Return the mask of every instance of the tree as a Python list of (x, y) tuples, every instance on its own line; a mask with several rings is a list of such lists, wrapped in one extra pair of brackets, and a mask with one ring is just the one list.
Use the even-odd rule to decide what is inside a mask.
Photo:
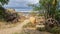
[(8, 4), (9, 0), (0, 0), (0, 7), (2, 7), (2, 5), (7, 4)]
[(57, 13), (55, 17), (55, 18), (60, 24), (60, 10), (57, 10), (59, 11), (55, 13)]
[(9, 0), (0, 0), (0, 18), (3, 18), (5, 14), (4, 15), (5, 9), (3, 8), (4, 4), (8, 4)]
[(44, 10), (45, 11), (45, 15), (48, 19), (48, 17), (52, 17), (52, 19), (55, 15), (58, 8), (59, 10), (59, 0), (39, 0), (39, 1), (38, 5), (32, 4), (31, 4), (33, 8), (33, 10), (37, 11)]
[(60, 25), (58, 21), (59, 19), (60, 21), (60, 12), (57, 10), (60, 10), (59, 7), (60, 9), (59, 5), (60, 7), (59, 3), (60, 5), (59, 1), (60, 2), (59, 0), (39, 0), (39, 1), (38, 5), (32, 4), (33, 10), (37, 11), (44, 10), (45, 11), (45, 15), (46, 19), (45, 26), (47, 30), (51, 30), (53, 27), (58, 26)]

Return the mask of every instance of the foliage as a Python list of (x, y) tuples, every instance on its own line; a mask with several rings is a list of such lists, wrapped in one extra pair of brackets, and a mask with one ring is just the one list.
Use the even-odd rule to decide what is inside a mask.
[(56, 27), (52, 28), (49, 32), (56, 34), (60, 34), (60, 27)]
[(58, 10), (57, 14), (56, 14), (55, 18), (60, 24), (60, 10)]
[(0, 7), (5, 4), (8, 4), (9, 0), (0, 0)]
[(4, 15), (5, 9), (2, 7), (0, 7), (0, 19), (4, 19), (4, 17), (5, 13)]
[(5, 9), (3, 7), (4, 4), (8, 4), (8, 1), (10, 0), (0, 0), (0, 18), (2, 19), (3, 18), (4, 20), (4, 16), (5, 14), (4, 15)]
[(16, 22), (14, 23), (18, 22), (19, 17), (20, 18), (18, 14), (16, 13), (14, 9), (7, 9), (5, 12), (5, 17), (4, 17), (7, 22), (14, 22), (12, 23)]
[(36, 29), (40, 31), (45, 31), (45, 28), (40, 28), (42, 27)]
[(44, 16), (44, 14), (40, 14), (37, 16)]
[(20, 34), (18, 32), (14, 32), (16, 33), (12, 33), (15, 34)]
[[(34, 8), (32, 9), (36, 11), (44, 10), (45, 12), (45, 16), (47, 19), (52, 17), (52, 18), (57, 20), (60, 21), (60, 1), (58, 0), (39, 0), (39, 1), (38, 5), (32, 4), (30, 5)], [(50, 28), (51, 32), (57, 33), (55, 32), (60, 32), (60, 28), (59, 27), (55, 27), (51, 29)], [(48, 28), (48, 27), (47, 26), (47, 28)]]
[(39, 1), (38, 5), (34, 4), (31, 4), (29, 5), (33, 7), (33, 10), (37, 11), (44, 10), (45, 11), (45, 15), (48, 19), (48, 14), (49, 16), (50, 17), (54, 17), (57, 10), (58, 8), (59, 10), (59, 0), (39, 0)]

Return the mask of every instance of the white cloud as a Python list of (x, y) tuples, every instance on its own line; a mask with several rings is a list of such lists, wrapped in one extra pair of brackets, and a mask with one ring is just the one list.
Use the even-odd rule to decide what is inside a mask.
[(39, 2), (39, 0), (25, 0), (28, 1), (30, 3), (31, 3), (35, 4)]
[(12, 7), (10, 6), (14, 7), (15, 5), (15, 7), (19, 6), (22, 7), (20, 6), (24, 7), (23, 6), (27, 7), (27, 4), (31, 3), (35, 4), (38, 3), (38, 0), (10, 0), (10, 2), (8, 3), (9, 4), (4, 6), (8, 7)]
[(10, 0), (7, 6), (6, 4), (4, 7), (28, 7), (29, 8), (27, 4), (32, 4), (30, 3), (34, 4), (38, 3), (38, 0)]
[(10, 2), (15, 2), (18, 3), (16, 2), (21, 3), (23, 2), (24, 4), (25, 2), (30, 3), (34, 3), (34, 4), (38, 3), (39, 0), (10, 0)]

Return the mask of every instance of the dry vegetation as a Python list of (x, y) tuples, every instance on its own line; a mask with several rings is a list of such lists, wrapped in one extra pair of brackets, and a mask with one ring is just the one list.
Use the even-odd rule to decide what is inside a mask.
[(21, 23), (21, 22), (14, 23), (8, 22), (2, 21), (4, 22), (0, 21), (0, 29), (3, 29), (15, 27), (17, 25)]

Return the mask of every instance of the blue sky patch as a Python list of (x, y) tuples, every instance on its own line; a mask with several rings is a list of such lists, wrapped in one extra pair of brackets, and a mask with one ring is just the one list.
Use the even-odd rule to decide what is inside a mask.
[[(38, 3), (38, 0), (10, 0), (8, 4), (9, 5), (4, 5), (5, 8), (10, 8), (18, 10), (16, 11), (23, 11), (24, 9), (24, 11), (28, 10), (32, 10), (32, 7), (29, 7), (28, 4), (31, 4), (29, 3), (34, 4)], [(16, 9), (21, 9), (19, 10)]]

